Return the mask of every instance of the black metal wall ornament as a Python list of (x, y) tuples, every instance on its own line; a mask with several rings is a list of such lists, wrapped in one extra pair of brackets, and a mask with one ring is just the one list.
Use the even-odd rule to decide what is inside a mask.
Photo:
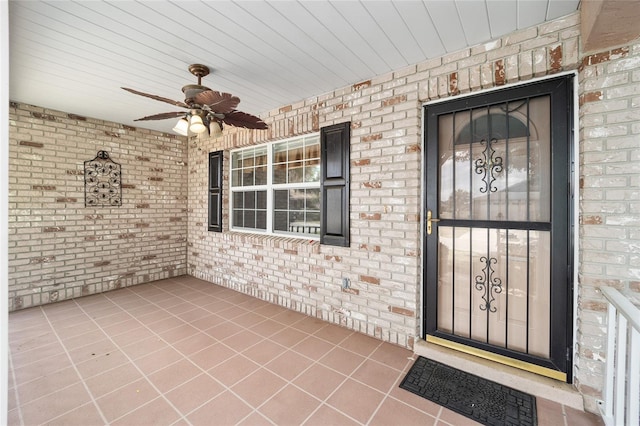
[(482, 299), (484, 300), (484, 304), (480, 304), (480, 309), (484, 311), (488, 311), (494, 314), (498, 309), (491, 304), (496, 300), (494, 295), (502, 292), (502, 283), (500, 278), (493, 278), (494, 271), (491, 265), (497, 263), (497, 259), (492, 257), (490, 258), (484, 256), (479, 259), (485, 264), (481, 275), (477, 275), (475, 279), (475, 286), (478, 291), (483, 292)]
[(503, 159), (499, 156), (494, 156), (496, 152), (493, 148), (492, 144), (498, 141), (494, 138), (488, 141), (482, 139), (479, 143), (485, 147), (482, 154), (483, 154), (483, 158), (476, 159), (474, 163), (476, 174), (483, 174), (482, 179), (486, 186), (480, 188), (480, 192), (484, 193), (491, 192), (496, 192), (497, 188), (493, 184), (496, 179), (495, 174), (502, 172), (503, 168)]
[(85, 207), (116, 206), (122, 206), (121, 165), (113, 161), (110, 157), (107, 151), (98, 151), (96, 158), (84, 162), (85, 190)]

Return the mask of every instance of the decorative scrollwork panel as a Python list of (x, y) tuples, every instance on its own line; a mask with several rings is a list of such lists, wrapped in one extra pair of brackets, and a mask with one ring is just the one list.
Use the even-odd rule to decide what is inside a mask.
[(487, 311), (494, 313), (498, 310), (496, 307), (491, 305), (496, 300), (495, 295), (502, 292), (502, 279), (493, 276), (495, 272), (492, 266), (497, 263), (497, 259), (492, 257), (491, 258), (483, 256), (480, 259), (485, 265), (482, 271), (482, 275), (477, 275), (475, 278), (475, 286), (477, 290), (483, 293), (482, 298), (484, 302), (480, 304), (480, 310)]
[(488, 142), (483, 139), (480, 143), (486, 148), (483, 151), (483, 158), (476, 159), (474, 163), (475, 169), (475, 173), (482, 175), (482, 180), (486, 186), (480, 188), (480, 193), (497, 192), (497, 187), (493, 186), (493, 184), (496, 179), (496, 174), (502, 172), (503, 168), (503, 159), (499, 156), (495, 156), (496, 151), (493, 147), (493, 143), (497, 142), (495, 138), (488, 141)]
[(104, 151), (99, 151), (94, 159), (84, 162), (85, 190), (85, 207), (91, 207), (108, 206), (110, 207), (122, 205), (121, 165), (113, 161), (109, 156), (108, 152)]

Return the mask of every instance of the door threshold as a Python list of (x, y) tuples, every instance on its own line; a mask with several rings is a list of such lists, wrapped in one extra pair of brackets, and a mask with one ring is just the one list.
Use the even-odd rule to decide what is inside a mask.
[(467, 372), (532, 395), (561, 403), (577, 410), (584, 411), (584, 404), (582, 396), (572, 385), (506, 365), (474, 356), (419, 339), (414, 346), (414, 353), (463, 371)]

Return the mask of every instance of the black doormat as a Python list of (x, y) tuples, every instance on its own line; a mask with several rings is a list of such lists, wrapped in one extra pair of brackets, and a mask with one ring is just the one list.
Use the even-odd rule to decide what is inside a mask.
[(401, 383), (400, 387), (485, 425), (496, 426), (500, 425), (511, 426), (537, 426), (536, 400), (533, 396), (499, 384), (428, 359), (423, 357), (419, 357)]

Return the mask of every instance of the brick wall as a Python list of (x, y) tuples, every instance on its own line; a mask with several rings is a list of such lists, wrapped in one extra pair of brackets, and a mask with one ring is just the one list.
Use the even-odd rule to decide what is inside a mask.
[(602, 398), (604, 362), (606, 358), (606, 303), (599, 289), (604, 286), (640, 293), (640, 39), (633, 44), (602, 52), (591, 53), (583, 56), (579, 74), (580, 158), (580, 256), (578, 306), (580, 312), (577, 335), (579, 356), (576, 365), (576, 385), (583, 394), (589, 410), (596, 411), (595, 400)]
[[(577, 14), (517, 32), (498, 40), (415, 65), (272, 111), (264, 120), (271, 126), (268, 131), (252, 132), (227, 129), (221, 138), (196, 140), (189, 149), (189, 207), (188, 270), (190, 274), (324, 319), (403, 346), (412, 347), (415, 336), (419, 335), (421, 298), (421, 175), (422, 171), (421, 106), (422, 102), (578, 68), (579, 63), (578, 44), (580, 18)], [(250, 235), (226, 231), (222, 234), (207, 232), (207, 152), (224, 149), (226, 154), (225, 175), (228, 179), (228, 150), (315, 131), (324, 126), (351, 120), (351, 246), (347, 248), (330, 247), (303, 240)], [(342, 289), (342, 278), (350, 278), (352, 288)], [(228, 199), (224, 200), (225, 223), (228, 227)]]
[[(10, 103), (9, 238), (9, 310), (15, 310), (186, 273), (186, 141), (182, 138), (27, 105)], [(122, 207), (85, 207), (84, 188), (84, 161), (93, 159), (100, 150), (106, 150), (112, 159), (122, 165)]]

